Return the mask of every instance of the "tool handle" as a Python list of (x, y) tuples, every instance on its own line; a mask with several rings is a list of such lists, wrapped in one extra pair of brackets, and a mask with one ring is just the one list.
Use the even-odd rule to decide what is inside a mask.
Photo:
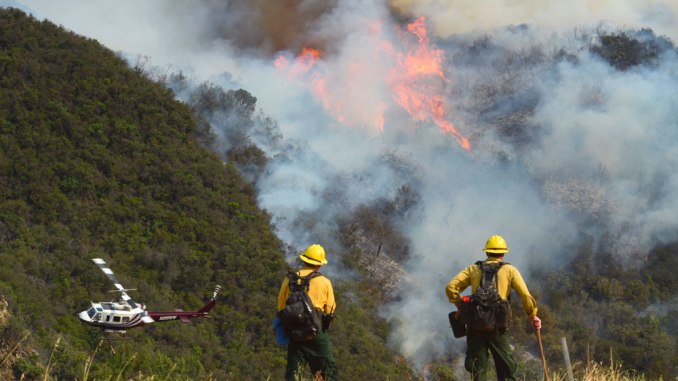
[(544, 375), (546, 381), (550, 381), (549, 374), (548, 376), (548, 371), (545, 357), (542, 342), (540, 331), (541, 330), (537, 329), (536, 330), (538, 341), (541, 357), (542, 364)]

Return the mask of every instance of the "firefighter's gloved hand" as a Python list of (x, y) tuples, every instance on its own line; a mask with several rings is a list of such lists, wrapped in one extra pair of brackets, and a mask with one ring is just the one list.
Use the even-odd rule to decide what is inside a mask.
[(321, 316), (322, 328), (323, 331), (327, 331), (330, 329), (332, 322), (334, 318), (334, 313), (328, 314), (324, 314), (324, 312)]
[(536, 316), (536, 315), (531, 318), (531, 323), (532, 327), (536, 330), (540, 330), (542, 325), (541, 324), (541, 319)]

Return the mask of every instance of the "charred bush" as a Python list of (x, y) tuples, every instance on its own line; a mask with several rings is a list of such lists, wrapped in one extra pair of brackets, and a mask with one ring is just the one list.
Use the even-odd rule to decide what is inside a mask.
[(401, 264), (409, 258), (409, 241), (382, 212), (379, 208), (372, 206), (364, 206), (357, 209), (341, 221), (339, 225), (342, 243), (348, 250), (347, 265), (362, 274), (368, 287), (382, 300), (390, 300), (395, 297), (394, 293), (404, 274)]
[(619, 70), (623, 71), (635, 66), (644, 64), (653, 65), (663, 50), (672, 49), (673, 45), (667, 38), (655, 36), (651, 30), (647, 29), (640, 30), (642, 31), (631, 33), (624, 32), (613, 34), (604, 34), (599, 36), (599, 43), (589, 48), (593, 53), (599, 56), (612, 66)]

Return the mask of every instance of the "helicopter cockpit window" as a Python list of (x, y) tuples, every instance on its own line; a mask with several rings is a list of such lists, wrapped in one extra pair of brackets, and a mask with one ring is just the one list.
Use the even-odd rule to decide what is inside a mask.
[(99, 321), (101, 318), (101, 313), (97, 313), (92, 319), (92, 321)]
[(92, 319), (92, 318), (95, 314), (95, 310), (93, 307), (91, 308), (87, 311), (87, 313), (90, 319)]

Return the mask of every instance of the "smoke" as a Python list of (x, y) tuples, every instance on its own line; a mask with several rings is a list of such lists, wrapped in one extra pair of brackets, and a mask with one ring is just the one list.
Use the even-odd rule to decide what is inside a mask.
[(517, 1), (498, 0), (487, 2), (469, 2), (461, 0), (390, 0), (391, 6), (399, 13), (407, 15), (425, 15), (430, 21), (436, 33), (442, 37), (466, 33), (481, 33), (511, 25), (528, 24), (537, 26), (546, 30), (556, 30), (565, 31), (582, 26), (586, 28), (601, 23), (606, 24), (610, 23), (619, 27), (634, 28), (650, 27), (658, 34), (665, 35), (674, 40), (678, 37), (678, 31), (675, 27), (675, 20), (678, 15), (678, 4), (669, 1), (655, 0), (641, 2), (606, 0), (599, 1), (591, 0), (578, 0), (566, 2), (529, 0), (516, 2)]
[[(452, 309), (443, 292), (448, 281), (465, 266), (483, 257), (482, 248), (489, 235), (502, 234), (512, 249), (507, 260), (521, 268), (530, 288), (540, 280), (526, 274), (529, 262), (556, 268), (568, 260), (568, 250), (584, 235), (609, 240), (611, 250), (624, 259), (640, 258), (656, 244), (678, 240), (678, 176), (673, 169), (678, 165), (678, 58), (670, 41), (656, 36), (678, 37), (675, 27), (678, 6), (668, 1), (569, 2), (566, 7), (555, 2), (510, 2), (476, 3), (431, 0), (379, 2), (299, 0), (284, 9), (270, 1), (202, 1), (170, 6), (162, 1), (123, 3), (41, 2), (30, 0), (20, 2), (40, 16), (98, 41), (130, 58), (144, 56), (154, 64), (187, 73), (194, 82), (209, 81), (227, 90), (242, 87), (257, 98), (257, 106), (264, 115), (256, 115), (248, 133), (270, 160), (256, 180), (260, 206), (271, 212), (279, 237), (295, 251), (315, 241), (328, 247), (328, 273), (339, 275), (339, 258), (345, 248), (338, 226), (361, 206), (398, 205), (403, 189), (411, 189), (413, 201), (390, 215), (409, 242), (409, 261), (399, 263), (404, 273), (399, 285), (399, 300), (387, 306), (383, 315), (394, 323), (391, 343), (418, 366), (459, 349), (460, 341), (451, 340), (446, 315)], [(431, 52), (441, 53), (444, 75), (415, 75), (411, 81), (394, 81), (392, 75), (421, 42), (405, 26), (422, 15), (438, 37), (431, 37)], [(656, 34), (628, 32), (633, 39), (656, 49), (642, 50), (637, 62), (625, 68), (591, 48), (602, 45), (600, 35), (651, 28)], [(422, 94), (433, 95), (444, 116), (432, 112), (413, 116), (395, 97), (394, 85), (406, 85)], [(469, 152), (439, 123), (444, 119), (470, 140), (473, 147)], [(297, 61), (303, 47), (317, 49), (321, 54)], [(219, 137), (230, 124), (214, 119), (211, 124)]]

